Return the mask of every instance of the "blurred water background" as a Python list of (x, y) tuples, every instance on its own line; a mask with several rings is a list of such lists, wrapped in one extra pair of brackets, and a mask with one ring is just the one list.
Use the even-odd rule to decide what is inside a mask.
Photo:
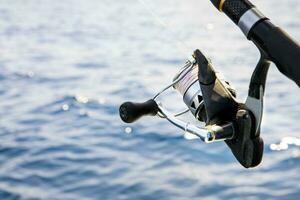
[[(99, 0), (24, 0), (2, 0), (0, 4), (0, 199), (132, 199), (164, 199), (300, 199), (300, 93), (296, 85), (279, 73), (273, 64), (268, 80), (265, 110), (262, 132), (266, 145), (263, 163), (255, 169), (247, 170), (240, 166), (224, 143), (206, 145), (198, 141), (185, 141), (180, 131), (166, 122), (155, 118), (147, 118), (131, 126), (122, 123), (118, 116), (118, 106), (125, 100), (143, 101), (151, 97), (160, 88), (170, 82), (185, 60), (197, 47), (212, 59), (216, 69), (222, 72), (237, 90), (239, 99), (245, 99), (249, 80), (259, 55), (254, 45), (247, 41), (237, 27), (213, 7), (209, 1), (191, 0), (129, 0), (123, 1)], [(266, 15), (300, 41), (300, 0), (273, 1), (269, 0), (252, 0)], [(170, 107), (178, 108), (178, 101), (171, 101)], [(172, 99), (177, 94), (170, 94)]]

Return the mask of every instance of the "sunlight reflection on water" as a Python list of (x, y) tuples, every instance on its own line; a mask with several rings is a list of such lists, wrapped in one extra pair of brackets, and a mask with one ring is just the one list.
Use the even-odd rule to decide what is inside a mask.
[(291, 146), (300, 146), (300, 138), (292, 137), (286, 137), (282, 138), (280, 143), (276, 144), (272, 144), (270, 145), (270, 149), (274, 151), (279, 151), (286, 150)]

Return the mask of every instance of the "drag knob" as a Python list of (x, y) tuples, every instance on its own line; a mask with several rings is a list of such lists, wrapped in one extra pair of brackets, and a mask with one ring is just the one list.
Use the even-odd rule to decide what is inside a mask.
[(142, 103), (140, 103), (126, 102), (121, 105), (119, 109), (120, 116), (123, 122), (124, 121), (126, 123), (132, 123), (134, 122), (143, 116), (149, 115), (152, 116), (156, 115), (158, 112), (159, 111), (157, 103), (153, 100), (152, 99)]

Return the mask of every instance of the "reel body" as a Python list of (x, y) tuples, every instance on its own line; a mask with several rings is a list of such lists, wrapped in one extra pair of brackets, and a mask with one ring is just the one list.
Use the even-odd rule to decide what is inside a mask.
[[(262, 112), (262, 98), (263, 92), (258, 94), (258, 98), (249, 96), (247, 101), (249, 105), (237, 102), (235, 90), (214, 70), (210, 61), (197, 49), (193, 55), (192, 59), (188, 60), (183, 68), (177, 74), (171, 84), (164, 88), (152, 99), (144, 103), (136, 103), (126, 102), (120, 106), (120, 116), (123, 121), (130, 124), (145, 115), (158, 116), (167, 120), (171, 123), (185, 132), (194, 135), (206, 143), (210, 143), (218, 141), (225, 141), (230, 148), (236, 158), (243, 166), (247, 168), (256, 166), (260, 163), (262, 158), (263, 142), (260, 136), (260, 127)], [(182, 95), (183, 101), (187, 105), (187, 110), (174, 114), (169, 112), (157, 98), (165, 93), (164, 92), (171, 88), (176, 90)], [(188, 122), (180, 120), (178, 117), (187, 112), (191, 112), (196, 119), (200, 122), (205, 122), (206, 126), (200, 126), (200, 123), (192, 124)], [(256, 69), (258, 75), (262, 71)], [(263, 70), (266, 76), (267, 70)], [(256, 80), (255, 76), (251, 80)], [(262, 66), (258, 65), (258, 69)]]

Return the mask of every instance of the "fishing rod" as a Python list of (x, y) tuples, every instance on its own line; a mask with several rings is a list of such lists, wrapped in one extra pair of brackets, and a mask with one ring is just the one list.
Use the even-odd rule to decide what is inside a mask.
[(276, 26), (249, 1), (247, 0), (211, 0), (214, 6), (220, 11), (225, 13), (242, 31), (246, 37), (250, 40), (257, 46), (261, 53), (261, 59), (275, 63), (279, 71), (294, 81), (300, 88), (300, 48), (298, 43), (287, 34), (287, 33), (277, 26)]
[[(241, 29), (248, 39), (254, 42), (261, 54), (260, 60), (256, 66), (251, 78), (248, 94), (246, 102), (239, 102), (236, 98), (236, 92), (231, 85), (216, 72), (211, 62), (200, 50), (196, 50), (180, 71), (176, 75), (171, 83), (160, 91), (151, 99), (143, 103), (126, 102), (121, 105), (119, 110), (121, 119), (127, 123), (132, 123), (145, 115), (156, 116), (165, 119), (185, 132), (195, 136), (206, 143), (210, 143), (224, 140), (239, 163), (246, 168), (254, 167), (260, 164), (262, 159), (264, 143), (260, 135), (260, 131), (263, 113), (263, 101), (267, 76), (271, 62), (275, 63), (280, 71), (300, 85), (300, 47), (294, 40), (279, 28), (275, 26), (252, 4), (246, 0), (211, 0), (212, 3), (221, 11), (228, 15)], [(159, 97), (165, 94), (171, 87), (182, 95), (183, 100), (187, 107), (185, 111), (173, 114), (159, 101)], [(193, 123), (178, 118), (188, 111), (197, 119), (197, 122)], [(205, 126), (201, 125), (201, 121), (205, 123)]]

